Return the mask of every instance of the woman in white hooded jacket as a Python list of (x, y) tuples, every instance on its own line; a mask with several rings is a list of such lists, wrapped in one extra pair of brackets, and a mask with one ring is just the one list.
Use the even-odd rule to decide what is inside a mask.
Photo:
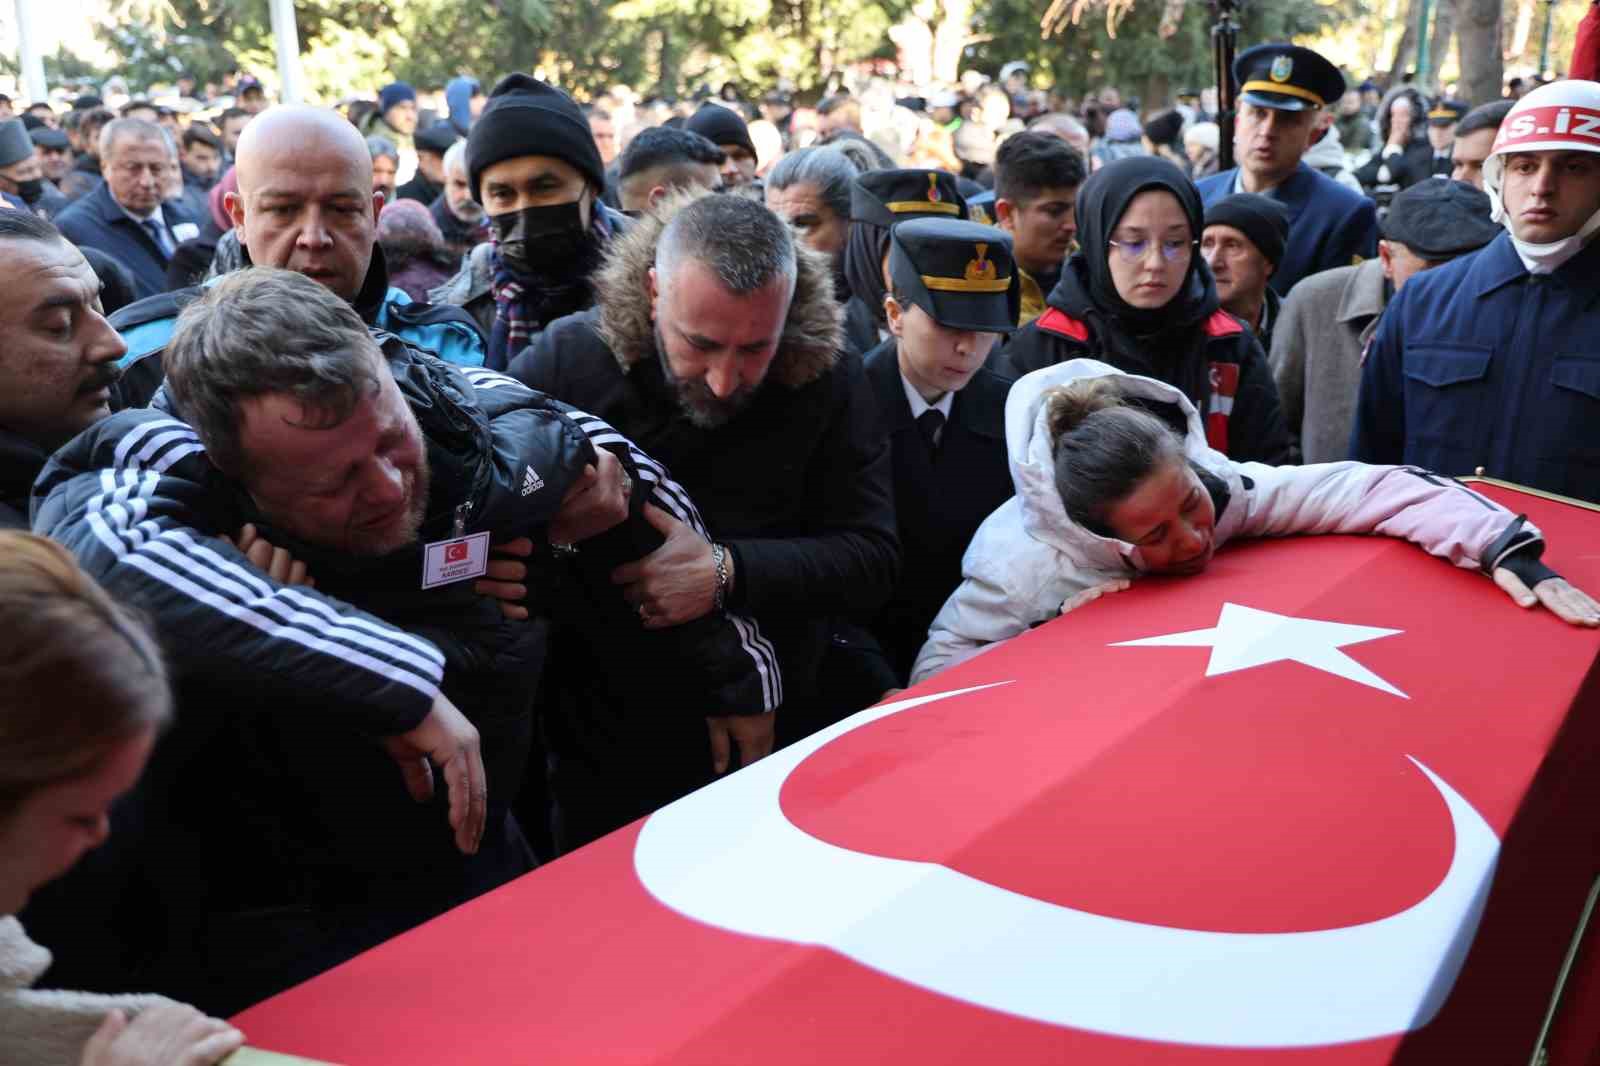
[[(1181, 391), (1153, 379), (1125, 374), (1104, 363), (1080, 358), (1028, 374), (1012, 386), (1006, 406), (1006, 432), (1015, 496), (983, 522), (963, 558), (963, 581), (937, 615), (911, 674), (913, 683), (1146, 574), (1194, 574), (1204, 569), (1217, 549), (1236, 537), (1326, 533), (1380, 534), (1406, 539), (1460, 567), (1482, 570), (1524, 608), (1540, 603), (1573, 625), (1600, 626), (1600, 605), (1541, 563), (1542, 537), (1536, 527), (1454, 480), (1413, 468), (1344, 462), (1294, 467), (1234, 462), (1208, 447), (1199, 415)], [(1168, 422), (1187, 425), (1182, 437)]]

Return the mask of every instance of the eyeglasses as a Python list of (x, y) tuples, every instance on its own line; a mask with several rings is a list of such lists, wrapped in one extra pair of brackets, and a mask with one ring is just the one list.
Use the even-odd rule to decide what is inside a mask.
[(1161, 258), (1168, 263), (1175, 262), (1187, 253), (1191, 253), (1198, 242), (1192, 240), (1178, 241), (1171, 240), (1158, 242), (1145, 239), (1129, 242), (1108, 241), (1109, 245), (1118, 251), (1125, 262), (1136, 264), (1144, 260), (1153, 245), (1159, 245)]

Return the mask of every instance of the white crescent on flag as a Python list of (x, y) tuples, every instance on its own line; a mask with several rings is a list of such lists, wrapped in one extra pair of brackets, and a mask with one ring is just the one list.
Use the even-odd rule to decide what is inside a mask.
[(1433, 891), (1415, 905), (1381, 920), (1346, 927), (1284, 933), (1236, 933), (1177, 928), (1108, 917), (1023, 895), (939, 865), (853, 851), (806, 834), (784, 815), (779, 800), (785, 781), (801, 763), (831, 741), (888, 716), (997, 686), (987, 685), (906, 699), (868, 709), (655, 812), (641, 829), (633, 856), (640, 883), (660, 902), (687, 917), (737, 933), (829, 948), (889, 976), (949, 997), (1041, 1022), (1138, 1039), (1220, 1047), (1301, 1047), (1359, 1041), (1416, 1029), (1427, 1023), (1446, 1000), (1472, 941), (1491, 883), (1500, 841), (1482, 816), (1443, 779), (1414, 758), (1410, 760), (1436, 788), (1449, 813), (1456, 840), (1448, 871)]

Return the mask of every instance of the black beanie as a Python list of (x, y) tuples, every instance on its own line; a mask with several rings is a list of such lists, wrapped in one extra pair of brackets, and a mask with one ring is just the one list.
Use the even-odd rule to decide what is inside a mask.
[(1289, 228), (1288, 209), (1278, 201), (1263, 195), (1248, 193), (1237, 193), (1224, 198), (1205, 208), (1204, 226), (1225, 225), (1241, 231), (1275, 267), (1280, 264), (1286, 247)]
[(1183, 127), (1183, 115), (1174, 109), (1162, 112), (1148, 119), (1143, 126), (1143, 133), (1154, 145), (1174, 147), (1180, 144)]
[(731, 144), (742, 146), (753, 156), (757, 154), (744, 119), (734, 111), (719, 104), (708, 103), (701, 106), (684, 124), (684, 128), (691, 132), (700, 134), (719, 147)]
[(586, 118), (575, 101), (563, 91), (525, 74), (515, 72), (501, 80), (494, 88), (479, 118), (472, 124), (467, 142), (466, 159), (472, 196), (481, 203), (480, 182), (482, 172), (494, 163), (526, 156), (542, 155), (561, 159), (580, 171), (596, 189), (605, 187), (604, 166)]

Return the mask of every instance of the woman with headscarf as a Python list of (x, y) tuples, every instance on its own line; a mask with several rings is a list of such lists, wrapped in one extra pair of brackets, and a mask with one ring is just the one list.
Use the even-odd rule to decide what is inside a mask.
[[(1046, 312), (1015, 335), (1001, 355), (1002, 371), (1017, 376), (1075, 358), (1095, 358), (1126, 372), (1161, 380), (1178, 388), (1201, 413), (1210, 446), (1238, 461), (1291, 462), (1291, 444), (1273, 379), (1259, 343), (1241, 322), (1221, 309), (1215, 282), (1196, 246), (1203, 230), (1203, 208), (1197, 189), (1171, 162), (1147, 156), (1116, 160), (1090, 176), (1078, 192), (1077, 208), (1079, 251), (1068, 259), (1059, 282), (1046, 299)], [(1176, 412), (1160, 412), (1178, 425)]]

